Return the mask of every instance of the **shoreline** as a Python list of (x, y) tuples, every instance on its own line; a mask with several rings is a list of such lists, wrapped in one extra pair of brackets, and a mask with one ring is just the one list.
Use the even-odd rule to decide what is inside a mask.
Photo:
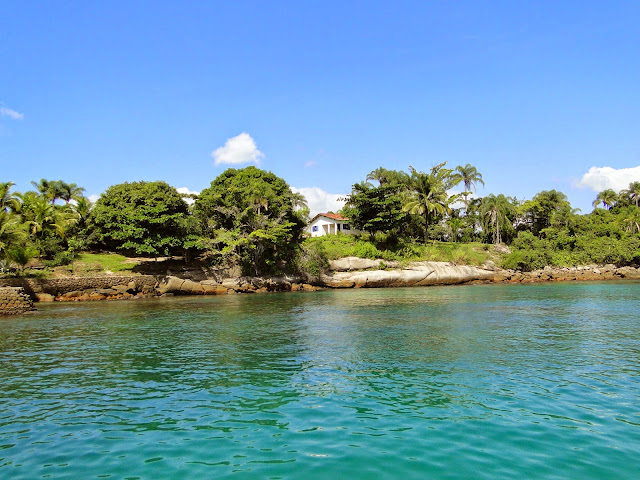
[[(443, 262), (416, 262), (404, 268), (378, 269), (371, 268), (377, 261), (350, 257), (334, 261), (330, 273), (313, 276), (239, 277), (216, 280), (205, 278), (200, 280), (169, 275), (104, 275), (92, 277), (63, 277), (47, 279), (20, 277), (0, 279), (0, 288), (20, 288), (34, 302), (64, 302), (114, 300), (124, 300), (185, 295), (221, 295), (278, 292), (308, 292), (327, 289), (413, 287), (424, 286), (494, 284), (540, 283), (584, 281), (640, 280), (640, 268), (592, 265), (576, 267), (546, 267), (541, 270), (527, 272), (460, 265)], [(16, 313), (7, 311), (0, 303), (0, 314)]]

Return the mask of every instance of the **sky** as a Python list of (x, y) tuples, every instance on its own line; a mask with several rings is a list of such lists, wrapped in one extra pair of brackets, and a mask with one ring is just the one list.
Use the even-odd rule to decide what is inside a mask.
[(163, 180), (184, 191), (199, 192), (226, 168), (256, 165), (283, 177), (292, 187), (306, 195), (313, 212), (338, 209), (336, 201), (377, 167), (407, 171), (410, 164), (422, 172), (443, 161), (450, 167), (472, 163), (487, 183), (477, 194), (501, 193), (526, 200), (542, 190), (557, 189), (567, 194), (574, 207), (588, 213), (598, 191), (607, 188), (621, 189), (640, 175), (640, 2), (630, 1), (366, 1), (117, 1), (73, 2), (0, 0), (0, 181), (15, 181), (18, 192), (28, 189), (32, 180), (59, 179), (81, 185), (94, 198), (112, 185), (126, 181)]

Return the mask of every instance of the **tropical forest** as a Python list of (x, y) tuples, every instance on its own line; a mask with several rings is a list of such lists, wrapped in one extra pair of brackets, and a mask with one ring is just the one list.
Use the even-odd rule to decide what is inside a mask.
[(478, 195), (478, 187), (485, 184), (481, 173), (471, 164), (451, 168), (443, 162), (424, 172), (410, 166), (406, 171), (377, 168), (352, 187), (340, 212), (361, 234), (355, 235), (341, 234), (312, 238), (305, 232), (311, 215), (305, 198), (275, 174), (252, 166), (240, 169), (228, 168), (198, 194), (183, 195), (164, 181), (127, 182), (109, 187), (94, 204), (85, 196), (83, 187), (63, 181), (42, 179), (32, 182), (32, 190), (17, 192), (12, 181), (0, 183), (0, 270), (4, 276), (43, 275), (57, 267), (71, 266), (81, 258), (139, 257), (154, 258), (174, 256), (187, 263), (196, 261), (213, 266), (239, 266), (244, 274), (256, 276), (295, 272), (318, 274), (328, 267), (328, 260), (345, 256), (398, 261), (439, 260), (479, 266), (497, 251), (500, 268), (529, 271), (550, 266), (559, 267), (597, 264), (640, 265), (640, 182), (633, 182), (623, 191), (604, 190), (595, 197), (591, 213), (573, 209), (566, 195), (556, 190), (541, 191), (528, 200), (498, 194)]

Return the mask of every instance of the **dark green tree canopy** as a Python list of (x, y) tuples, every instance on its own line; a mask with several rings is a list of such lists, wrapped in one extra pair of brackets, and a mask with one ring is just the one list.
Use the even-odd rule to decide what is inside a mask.
[(184, 227), (188, 210), (188, 206), (175, 189), (163, 181), (142, 182), (124, 183), (110, 187), (98, 200), (92, 210), (90, 220), (94, 226), (98, 242), (108, 249), (153, 256), (174, 254), (181, 252), (185, 235)]
[(254, 274), (277, 271), (295, 252), (301, 240), (306, 209), (297, 207), (304, 206), (304, 201), (298, 194), (294, 194), (284, 180), (272, 173), (252, 166), (241, 169), (228, 169), (215, 179), (210, 186), (201, 192), (194, 206), (194, 214), (198, 221), (203, 239), (203, 246), (223, 256), (237, 259), (247, 270), (253, 269)]

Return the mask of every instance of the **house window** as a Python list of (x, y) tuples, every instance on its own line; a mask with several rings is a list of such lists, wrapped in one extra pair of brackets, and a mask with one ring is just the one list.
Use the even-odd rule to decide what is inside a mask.
[(348, 224), (344, 224), (343, 226), (343, 230), (351, 230), (350, 225)]
[(341, 225), (339, 224), (337, 224), (337, 230), (339, 233), (341, 229)]
[(313, 232), (317, 232), (318, 230), (318, 226), (313, 226), (312, 229)]

